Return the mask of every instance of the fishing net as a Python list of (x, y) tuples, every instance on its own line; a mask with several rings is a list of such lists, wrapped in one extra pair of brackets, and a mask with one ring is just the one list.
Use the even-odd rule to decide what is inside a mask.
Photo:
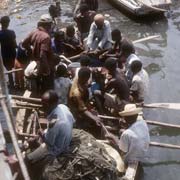
[(43, 172), (43, 178), (41, 179), (48, 180), (118, 180), (118, 173), (116, 169), (116, 164), (114, 160), (108, 155), (103, 145), (95, 141), (97, 140), (93, 137), (93, 136), (86, 132), (82, 130), (74, 130), (73, 133), (73, 137), (72, 142), (70, 146), (70, 152), (63, 154), (52, 162), (46, 166)]

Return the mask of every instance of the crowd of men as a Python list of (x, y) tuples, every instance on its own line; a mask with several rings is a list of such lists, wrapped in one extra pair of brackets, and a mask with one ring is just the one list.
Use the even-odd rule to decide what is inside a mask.
[[(123, 116), (128, 125), (126, 130), (123, 132), (119, 142), (112, 136), (107, 135), (106, 137), (114, 141), (122, 152), (126, 153), (126, 161), (139, 160), (147, 149), (149, 141), (149, 135), (147, 126), (145, 121), (136, 121), (138, 114), (142, 109), (136, 107), (133, 103), (143, 103), (148, 89), (148, 74), (143, 68), (142, 62), (135, 52), (135, 48), (131, 41), (123, 38), (119, 29), (111, 29), (111, 24), (102, 14), (98, 14), (98, 0), (82, 0), (74, 15), (74, 19), (77, 26), (71, 25), (64, 28), (60, 28), (56, 26), (56, 18), (60, 16), (60, 2), (50, 6), (49, 13), (41, 16), (37, 24), (37, 28), (30, 33), (24, 40), (17, 45), (14, 31), (7, 29), (11, 19), (6, 15), (0, 19), (2, 29), (0, 32), (0, 39), (2, 56), (5, 68), (10, 71), (13, 68), (23, 68), (24, 71), (16, 72), (15, 77), (15, 83), (11, 74), (9, 74), (9, 88), (28, 88), (32, 91), (34, 96), (39, 96), (45, 93), (42, 97), (43, 106), (49, 122), (48, 132), (38, 132), (46, 145), (41, 147), (27, 157), (31, 161), (38, 157), (48, 153), (54, 156), (56, 156), (67, 150), (71, 140), (73, 124), (74, 122), (76, 128), (83, 129), (91, 133), (98, 138), (100, 137), (102, 119), (97, 115), (110, 114)], [(24, 81), (26, 79), (26, 87)]]

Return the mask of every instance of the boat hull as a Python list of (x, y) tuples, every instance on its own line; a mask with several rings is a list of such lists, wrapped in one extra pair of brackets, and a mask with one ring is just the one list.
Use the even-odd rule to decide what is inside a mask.
[(170, 4), (171, 6), (171, 1), (169, 0), (167, 3), (155, 5), (156, 6), (152, 6), (152, 9), (149, 5), (145, 6), (146, 5), (139, 6), (133, 5), (130, 3), (129, 3), (125, 0), (110, 0), (108, 1), (118, 9), (126, 12), (130, 14), (131, 15), (138, 17), (148, 16), (156, 14), (164, 14), (168, 9), (169, 11)]

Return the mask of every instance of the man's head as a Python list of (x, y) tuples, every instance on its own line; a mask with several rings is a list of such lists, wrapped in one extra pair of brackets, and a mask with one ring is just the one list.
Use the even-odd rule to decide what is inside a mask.
[(90, 65), (90, 60), (89, 56), (85, 55), (81, 55), (80, 60), (81, 67), (86, 67)]
[(45, 113), (49, 114), (58, 104), (58, 97), (57, 93), (53, 90), (49, 90), (47, 91), (43, 94), (41, 98), (42, 100), (43, 110), (44, 108)]
[(38, 23), (38, 27), (42, 27), (48, 31), (51, 29), (52, 21), (52, 19), (49, 14), (43, 14), (40, 18), (39, 22)]
[(90, 77), (91, 73), (90, 69), (86, 67), (83, 67), (79, 70), (78, 75), (78, 82), (81, 86), (86, 87), (88, 87), (88, 81)]
[(104, 67), (107, 69), (110, 74), (112, 74), (114, 71), (115, 73), (115, 71), (117, 67), (117, 61), (113, 58), (108, 58), (105, 62)]
[(130, 67), (132, 72), (134, 73), (132, 74), (135, 74), (139, 72), (140, 70), (141, 72), (142, 66), (142, 62), (137, 60), (136, 60), (132, 62)]
[(9, 16), (3, 16), (2, 18), (1, 16), (0, 22), (2, 26), (2, 28), (8, 28), (10, 21), (10, 20)]
[(70, 25), (66, 27), (66, 35), (69, 37), (74, 37), (75, 33), (75, 29), (73, 25)]
[(114, 29), (111, 33), (112, 36), (112, 40), (115, 41), (121, 41), (122, 37), (121, 35), (121, 31), (118, 29)]
[(54, 33), (54, 39), (57, 41), (63, 41), (65, 39), (65, 35), (64, 31), (58, 31)]
[(82, 15), (86, 14), (89, 10), (89, 6), (88, 8), (87, 4), (82, 4), (80, 7), (80, 12)]
[(94, 21), (98, 29), (102, 29), (104, 25), (104, 20), (105, 20), (103, 15), (101, 14), (97, 14), (96, 16), (95, 14)]
[(68, 73), (66, 65), (62, 63), (63, 64), (59, 64), (57, 67), (56, 71), (56, 75), (59, 77), (65, 77), (67, 74)]
[(119, 115), (123, 117), (124, 117), (124, 118), (128, 124), (131, 124), (135, 122), (139, 113), (142, 112), (142, 108), (137, 108), (135, 104), (126, 104), (124, 107), (124, 111), (119, 112)]
[(124, 40), (122, 43), (121, 51), (122, 55), (124, 55), (126, 58), (131, 54), (135, 53), (135, 49), (134, 46), (131, 41), (127, 40)]

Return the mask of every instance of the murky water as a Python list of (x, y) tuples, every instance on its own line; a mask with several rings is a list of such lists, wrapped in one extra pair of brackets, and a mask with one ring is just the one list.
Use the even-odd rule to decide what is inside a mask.
[[(180, 102), (180, 84), (179, 86), (180, 78), (180, 50), (179, 52), (180, 44), (180, 0), (173, 0), (172, 11), (169, 18), (156, 20), (152, 21), (136, 22), (130, 19), (112, 7), (105, 0), (101, 0), (101, 8), (104, 14), (109, 14), (108, 20), (109, 19), (113, 28), (119, 28), (125, 36), (133, 40), (152, 35), (161, 35), (158, 39), (136, 44), (136, 49), (138, 54), (144, 62), (144, 66), (147, 70), (150, 76), (150, 83), (151, 83), (149, 96), (147, 98), (147, 102)], [(23, 0), (21, 1), (17, 0), (9, 3), (8, 10), (0, 12), (0, 15), (7, 13), (11, 14), (11, 23), (10, 28), (14, 29), (16, 33), (18, 42), (24, 38), (32, 29), (36, 27), (37, 21), (41, 14), (47, 13), (48, 7), (50, 1), (32, 0)], [(144, 174), (142, 178), (144, 180), (176, 180), (180, 179), (180, 150), (174, 150), (151, 147), (149, 153), (149, 157), (148, 161), (144, 163)], [(153, 141), (176, 144), (180, 144), (180, 130), (149, 126), (151, 134), (151, 140)], [(155, 109), (155, 110), (149, 109), (145, 111), (145, 116), (147, 119), (160, 121), (169, 123), (180, 124), (180, 111), (166, 110)], [(62, 26), (67, 23), (72, 23), (72, 14), (75, 1), (65, 0), (62, 3)]]

